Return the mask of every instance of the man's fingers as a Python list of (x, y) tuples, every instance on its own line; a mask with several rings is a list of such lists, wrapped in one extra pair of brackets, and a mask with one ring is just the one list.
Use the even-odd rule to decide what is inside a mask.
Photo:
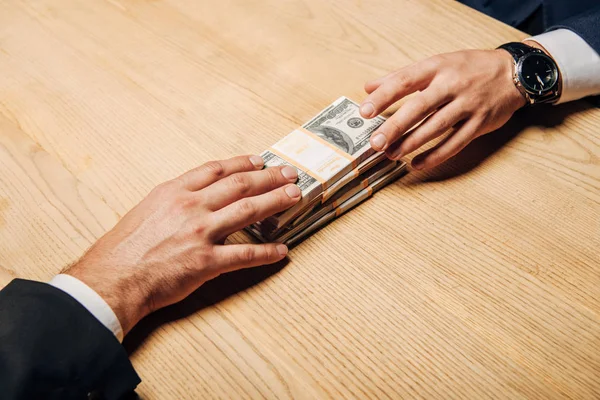
[(384, 82), (389, 78), (395, 74), (399, 72), (400, 71), (393, 71), (384, 76), (381, 77), (367, 82), (366, 83), (364, 87), (366, 94), (370, 94), (380, 86)]
[(368, 89), (377, 86), (362, 103), (360, 107), (360, 113), (365, 118), (372, 118), (378, 115), (394, 103), (404, 97), (410, 94), (423, 89), (427, 86), (432, 79), (433, 75), (429, 69), (421, 67), (421, 63), (418, 63), (402, 69), (383, 79), (380, 84), (377, 80), (368, 86)]
[(413, 159), (412, 164), (414, 168), (419, 170), (434, 167), (444, 162), (458, 153), (463, 149), (475, 138), (483, 132), (479, 131), (483, 125), (480, 120), (473, 118), (464, 123), (455, 133), (451, 134), (441, 142), (432, 148), (418, 155)]
[(211, 210), (215, 211), (243, 198), (254, 196), (269, 192), (286, 184), (295, 183), (298, 176), (297, 169), (290, 166), (277, 167), (267, 168), (260, 171), (246, 172), (242, 172), (233, 174), (212, 184), (199, 192), (202, 199), (202, 203)]
[(281, 260), (288, 254), (288, 248), (283, 244), (269, 243), (271, 244), (250, 244), (228, 245), (214, 246), (213, 253), (219, 273), (225, 273), (244, 268), (254, 267), (258, 266), (271, 264)]
[(452, 102), (432, 114), (420, 125), (389, 146), (386, 151), (386, 155), (391, 159), (399, 159), (404, 156), (411, 153), (435, 138), (439, 137), (468, 116), (468, 114), (462, 105), (456, 102)]
[(371, 146), (377, 151), (384, 151), (393, 143), (402, 137), (407, 131), (449, 100), (448, 95), (433, 88), (429, 88), (413, 97), (409, 100), (374, 132), (371, 138)]
[(367, 94), (370, 94), (378, 88), (381, 84), (383, 82), (381, 78), (376, 80), (370, 81), (365, 83), (364, 89)]
[(249, 155), (236, 157), (226, 160), (209, 162), (191, 170), (182, 175), (177, 179), (181, 180), (185, 188), (191, 191), (196, 191), (208, 186), (221, 179), (235, 173), (247, 171), (253, 171), (262, 169), (264, 165), (264, 161), (260, 156), (254, 155)]
[(211, 216), (212, 235), (216, 240), (220, 240), (233, 233), (251, 224), (264, 219), (289, 208), (298, 202), (301, 197), (301, 192), (298, 186), (290, 184), (267, 193), (252, 197), (246, 197), (215, 212)]

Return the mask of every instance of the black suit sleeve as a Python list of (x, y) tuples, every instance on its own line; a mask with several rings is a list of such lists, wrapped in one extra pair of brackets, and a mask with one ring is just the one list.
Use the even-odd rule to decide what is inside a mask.
[(18, 399), (85, 399), (89, 397), (97, 397), (109, 400), (118, 399), (132, 392), (140, 381), (130, 362), (124, 349), (111, 332), (71, 296), (52, 286), (44, 283), (15, 279), (0, 292), (0, 397), (7, 400)]
[(561, 22), (561, 23), (550, 28), (550, 30), (561, 29), (561, 28), (568, 29), (576, 33), (590, 45), (596, 52), (600, 54), (600, 6), (597, 6), (581, 14)]

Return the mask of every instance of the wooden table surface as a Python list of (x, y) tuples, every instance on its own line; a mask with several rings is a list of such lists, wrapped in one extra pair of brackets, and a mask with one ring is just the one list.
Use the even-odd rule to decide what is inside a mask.
[[(143, 380), (137, 391), (145, 399), (252, 398), (445, 398), (599, 398), (600, 388), (600, 109), (579, 103), (522, 112), (502, 130), (477, 141), (446, 165), (427, 172), (413, 172), (294, 249), (285, 264), (222, 277), (206, 285), (184, 303), (153, 315), (139, 325), (125, 341), (135, 367)], [(156, 185), (208, 160), (262, 151), (342, 94), (361, 101), (364, 81), (433, 54), (465, 48), (490, 48), (525, 35), (450, 0), (224, 0), (220, 1), (168, 0), (48, 0), (30, 1), (0, 0), (0, 288), (15, 277), (48, 280), (76, 258)], [(232, 241), (250, 240), (240, 232)]]

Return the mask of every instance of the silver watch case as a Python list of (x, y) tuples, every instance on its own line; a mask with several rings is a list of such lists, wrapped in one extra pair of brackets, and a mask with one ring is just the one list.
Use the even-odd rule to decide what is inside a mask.
[(554, 89), (558, 80), (558, 71), (556, 68), (552, 71), (553, 77), (551, 84), (548, 85), (547, 89), (541, 90), (536, 90), (529, 87), (524, 83), (525, 81), (522, 76), (523, 74), (523, 65), (526, 60), (533, 57), (546, 59), (550, 64), (555, 64), (554, 60), (544, 54), (540, 52), (532, 52), (521, 57), (516, 64), (515, 73), (515, 78), (518, 78), (519, 82), (523, 88), (527, 93), (536, 97), (541, 97), (550, 92)]

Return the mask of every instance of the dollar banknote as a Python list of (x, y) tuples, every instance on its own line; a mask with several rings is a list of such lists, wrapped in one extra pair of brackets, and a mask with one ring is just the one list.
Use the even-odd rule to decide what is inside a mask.
[(384, 122), (384, 118), (378, 117), (368, 120), (363, 119), (360, 115), (358, 105), (346, 97), (342, 97), (302, 126), (307, 130), (317, 135), (326, 141), (336, 146), (341, 150), (350, 155), (357, 155), (357, 157), (363, 157), (368, 154), (372, 153), (369, 140), (372, 133)]
[(316, 221), (307, 225), (305, 229), (301, 230), (290, 237), (280, 238), (278, 241), (282, 242), (291, 247), (297, 244), (308, 236), (358, 205), (372, 197), (375, 193), (391, 183), (406, 173), (406, 163), (400, 163), (391, 170), (367, 187), (361, 190), (353, 196), (330, 211)]
[(398, 162), (386, 158), (381, 162), (373, 167), (365, 171), (342, 188), (326, 201), (319, 204), (310, 210), (302, 214), (293, 220), (285, 231), (286, 235), (291, 229), (297, 229), (298, 225), (306, 226), (307, 220), (311, 220), (313, 222), (318, 218), (347, 200), (363, 189), (369, 186), (378, 179), (386, 174), (392, 169), (397, 166)]
[[(283, 216), (289, 222), (279, 226), (276, 219), (270, 218), (254, 225), (260, 229), (264, 236), (271, 237), (279, 235), (283, 230), (288, 229), (290, 225), (294, 225), (299, 217), (304, 214), (308, 214), (316, 207), (325, 202), (343, 188), (350, 182), (358, 176), (369, 170), (383, 161), (387, 159), (383, 153), (378, 152), (365, 160), (357, 167), (346, 174), (341, 178), (330, 186), (304, 206), (288, 210), (289, 216)], [(301, 182), (307, 178), (299, 175), (298, 181)], [(282, 218), (281, 213), (278, 218)]]
[(370, 135), (386, 120), (380, 116), (368, 120), (361, 117), (358, 104), (345, 97), (341, 97), (306, 123), (292, 132), (261, 154), (267, 168), (285, 164), (294, 166), (298, 171), (298, 185), (302, 192), (302, 199), (292, 208), (270, 218), (267, 225), (280, 229), (301, 212), (320, 200), (324, 192), (336, 182), (355, 169), (375, 153), (369, 142)]
[(269, 240), (274, 239), (290, 232), (292, 230), (297, 231), (303, 227), (298, 228), (298, 224), (304, 226), (307, 219), (314, 220), (325, 213), (325, 210), (330, 210), (346, 200), (392, 169), (398, 162), (385, 158), (373, 167), (362, 172), (347, 184), (342, 187), (325, 202), (320, 202), (295, 218), (283, 228), (275, 231), (269, 229), (262, 223), (256, 223), (253, 227), (257, 229), (265, 239)]
[(349, 190), (350, 196), (339, 196), (340, 203), (331, 200), (318, 210), (315, 210), (314, 217), (306, 219), (303, 223), (275, 238), (265, 238), (258, 228), (249, 226), (248, 231), (259, 240), (263, 242), (277, 242), (284, 243), (289, 246), (293, 246), (297, 244), (308, 236), (369, 198), (376, 192), (380, 190), (407, 172), (405, 162), (394, 162), (391, 169), (385, 168), (386, 172), (382, 174), (371, 182), (365, 187), (360, 187), (357, 191)]

